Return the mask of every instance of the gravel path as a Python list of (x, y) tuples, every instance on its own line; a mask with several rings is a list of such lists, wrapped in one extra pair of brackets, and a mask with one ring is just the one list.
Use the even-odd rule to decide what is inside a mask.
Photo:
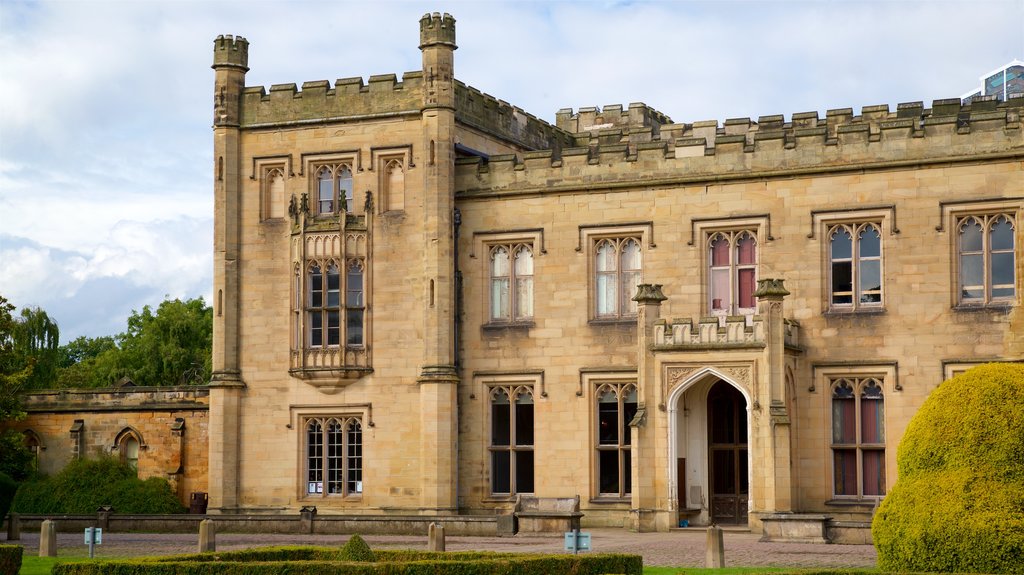
[[(745, 532), (726, 532), (724, 536), (726, 566), (843, 567), (876, 567), (876, 553), (871, 545), (838, 545), (758, 542), (759, 535)], [(595, 552), (621, 552), (642, 554), (645, 565), (664, 566), (704, 567), (705, 532), (696, 530), (638, 534), (618, 529), (595, 528), (586, 530), (592, 534), (592, 547)], [(98, 558), (189, 553), (196, 551), (198, 536), (189, 534), (113, 533), (104, 532), (102, 545), (97, 547), (96, 554)], [(477, 550), (559, 553), (564, 552), (562, 537), (520, 536), (506, 538), (447, 536), (446, 545), (448, 551)], [(345, 535), (246, 534), (217, 533), (217, 550), (231, 550), (272, 545), (341, 545), (348, 539)], [(373, 548), (426, 548), (426, 536), (392, 536), (370, 535), (364, 537)], [(81, 556), (88, 553), (81, 533), (59, 533), (58, 538), (58, 553)], [(39, 533), (23, 533), (20, 543), (25, 546), (27, 554), (38, 554)]]

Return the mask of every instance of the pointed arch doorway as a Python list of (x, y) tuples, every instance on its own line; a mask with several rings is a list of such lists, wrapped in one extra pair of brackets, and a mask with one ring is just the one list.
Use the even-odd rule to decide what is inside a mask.
[(734, 386), (720, 380), (713, 384), (707, 395), (709, 495), (711, 522), (718, 524), (748, 524), (749, 481), (748, 464), (748, 429), (746, 399)]

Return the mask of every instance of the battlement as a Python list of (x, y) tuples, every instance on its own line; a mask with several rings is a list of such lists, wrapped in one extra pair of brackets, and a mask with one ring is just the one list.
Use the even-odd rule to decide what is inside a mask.
[(454, 49), (458, 48), (455, 43), (456, 37), (455, 18), (446, 13), (442, 15), (436, 12), (432, 14), (426, 13), (420, 20), (420, 43), (419, 48), (422, 49), (428, 46), (440, 44), (450, 46)]
[(337, 79), (332, 87), (328, 80), (304, 82), (300, 90), (295, 83), (272, 85), (269, 90), (262, 86), (246, 87), (242, 95), (241, 126), (248, 127), (292, 123), (324, 122), (405, 113), (418, 112), (421, 105), (422, 71), (406, 72), (399, 83), (396, 74), (374, 75), (365, 84), (361, 77)]
[(859, 116), (850, 108), (829, 110), (822, 119), (817, 112), (795, 113), (788, 122), (782, 115), (761, 116), (756, 122), (746, 118), (725, 120), (663, 125), (657, 134), (653, 127), (599, 130), (595, 135), (576, 134), (576, 147), (503, 156), (488, 162), (475, 157), (457, 160), (456, 187), (464, 198), (520, 193), (529, 194), (635, 185), (640, 178), (646, 185), (669, 184), (743, 178), (784, 176), (788, 174), (844, 170), (929, 161), (954, 161), (959, 158), (1024, 157), (1021, 116), (1024, 111), (1024, 98), (1017, 97), (1001, 103), (989, 98), (963, 105), (959, 99), (935, 100), (929, 109), (920, 102), (900, 104), (894, 113), (887, 105), (863, 107)]
[(603, 108), (593, 107), (580, 108), (577, 114), (570, 108), (560, 109), (556, 114), (556, 125), (567, 132), (574, 134), (588, 133), (592, 134), (607, 130), (627, 130), (649, 128), (656, 134), (662, 125), (671, 124), (672, 120), (666, 115), (642, 103), (630, 103), (625, 111), (620, 104), (607, 105)]
[(248, 42), (243, 36), (219, 35), (214, 41), (214, 68), (223, 67), (236, 67), (248, 72)]
[(572, 135), (521, 109), (456, 80), (455, 84), (456, 120), (463, 124), (514, 142), (520, 146), (531, 150), (542, 149), (554, 149), (558, 150), (575, 145)]

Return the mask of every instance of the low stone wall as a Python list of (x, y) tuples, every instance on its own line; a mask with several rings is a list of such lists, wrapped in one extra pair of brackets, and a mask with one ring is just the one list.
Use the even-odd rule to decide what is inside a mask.
[(104, 521), (98, 515), (66, 515), (60, 516), (20, 515), (21, 532), (38, 531), (43, 520), (53, 520), (59, 532), (78, 532), (87, 527), (99, 526), (108, 532), (137, 532), (198, 533), (200, 520), (213, 519), (220, 533), (287, 533), (405, 535), (426, 535), (430, 523), (437, 523), (443, 526), (447, 535), (469, 536), (498, 536), (498, 521), (496, 516), (434, 516), (333, 515), (306, 517), (300, 514), (288, 515), (126, 515), (112, 514)]

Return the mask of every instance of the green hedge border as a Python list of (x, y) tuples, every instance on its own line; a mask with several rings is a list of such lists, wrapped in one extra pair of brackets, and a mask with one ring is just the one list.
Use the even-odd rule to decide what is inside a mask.
[(20, 545), (9, 545), (5, 544), (0, 546), (0, 574), (16, 574), (20, 571), (22, 564), (22, 560), (24, 548)]
[(340, 548), (307, 547), (274, 547), (219, 553), (215, 552), (131, 560), (78, 563), (58, 563), (52, 570), (53, 575), (332, 575), (342, 572), (353, 575), (509, 575), (547, 575), (551, 574), (584, 575), (642, 575), (642, 557), (638, 555), (614, 554), (552, 555), (485, 552), (429, 552), (410, 550), (374, 550), (377, 559), (375, 563), (338, 561)]

